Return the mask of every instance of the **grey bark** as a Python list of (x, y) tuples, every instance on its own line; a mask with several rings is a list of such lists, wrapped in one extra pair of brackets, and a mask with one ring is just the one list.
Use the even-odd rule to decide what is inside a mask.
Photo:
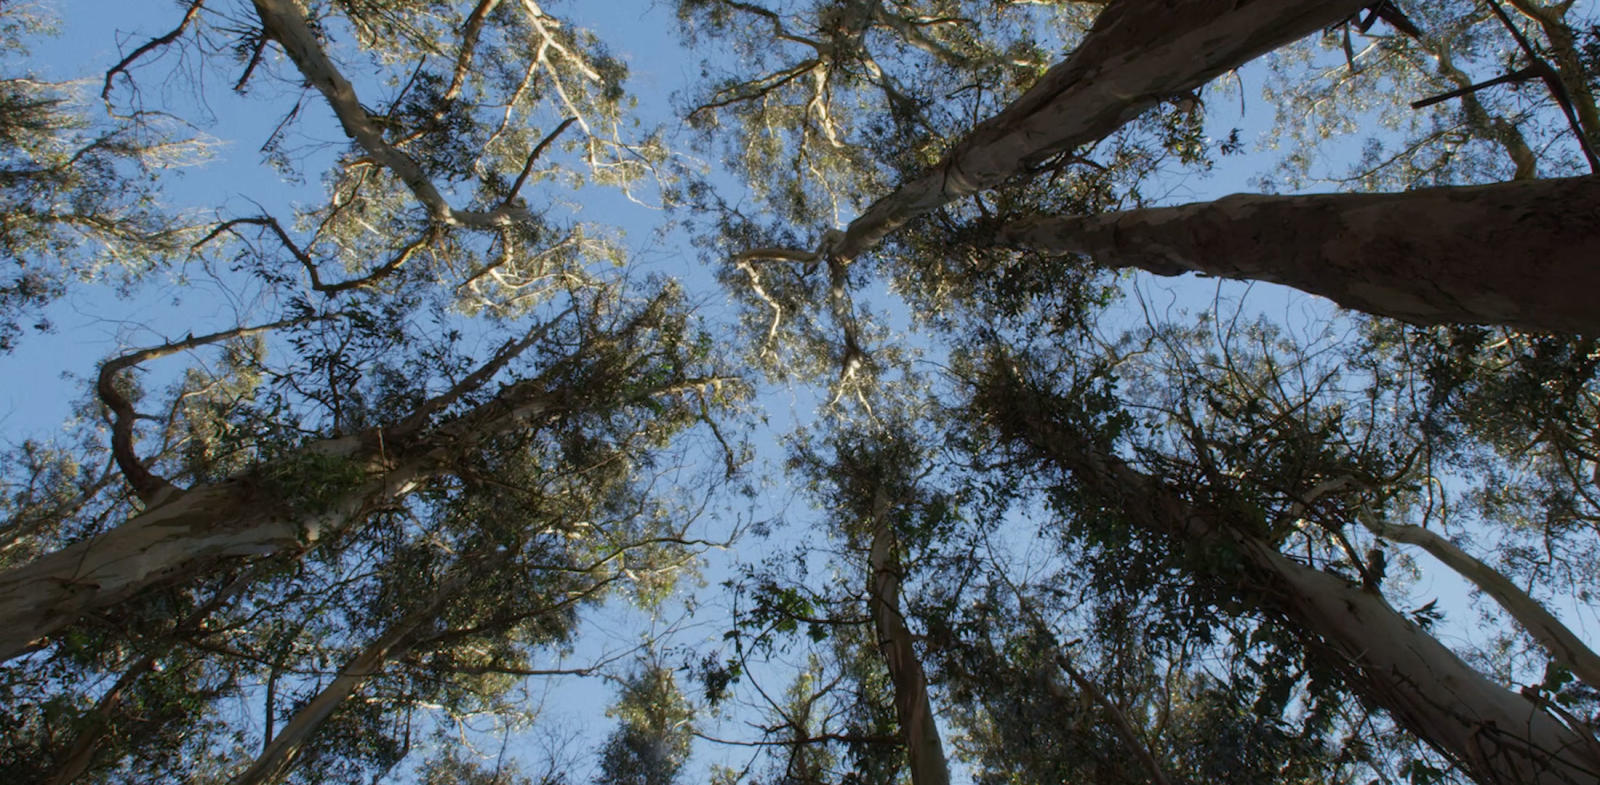
[(1124, 211), (1102, 215), (1038, 218), (1019, 221), (1001, 231), (1000, 241), (1051, 254), (1081, 253), (1109, 267), (1133, 267), (1163, 275), (1196, 272), (1219, 277), (1275, 282), (1328, 298), (1345, 307), (1419, 324), (1467, 323), (1501, 325), (1529, 331), (1600, 335), (1600, 308), (1595, 308), (1595, 292), (1600, 292), (1600, 178), (1588, 176), (1385, 194), (1329, 194), (1294, 196), (1235, 195), (1207, 203)]
[(1103, 138), (1157, 103), (1185, 95), (1217, 76), (1263, 54), (1352, 15), (1371, 2), (1365, 0), (1118, 0), (1108, 5), (1077, 49), (1004, 110), (982, 123), (952, 149), (938, 165), (872, 204), (823, 250), (834, 259), (852, 259), (913, 218), (962, 197), (985, 190), (1039, 166), (1056, 155)]

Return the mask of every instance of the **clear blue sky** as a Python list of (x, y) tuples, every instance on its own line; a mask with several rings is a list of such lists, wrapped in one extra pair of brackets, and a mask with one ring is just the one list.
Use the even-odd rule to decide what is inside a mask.
[[(85, 400), (96, 365), (119, 347), (136, 347), (232, 326), (254, 305), (232, 280), (211, 280), (202, 270), (190, 270), (180, 288), (164, 273), (130, 299), (117, 298), (100, 287), (78, 287), (49, 311), (54, 333), (26, 336), (15, 354), (0, 359), (7, 383), (0, 390), (0, 433), (10, 442), (60, 434), (59, 423), (73, 414), (73, 402)], [(282, 216), (297, 197), (309, 202), (320, 198), (315, 166), (307, 167), (314, 181), (301, 191), (284, 185), (256, 151), (277, 117), (263, 111), (259, 93), (241, 101), (223, 86), (212, 84), (197, 90), (177, 84), (144, 86), (179, 104), (208, 107), (213, 123), (199, 129), (221, 141), (213, 160), (190, 170), (168, 187), (174, 206), (233, 214), (255, 213), (257, 201)], [(699, 76), (698, 54), (686, 54), (677, 43), (671, 9), (662, 3), (570, 2), (549, 9), (595, 29), (630, 66), (632, 88), (647, 116), (672, 124), (669, 96), (692, 85)], [(174, 4), (76, 0), (61, 3), (62, 37), (37, 49), (40, 75), (53, 79), (86, 78), (85, 96), (92, 107), (98, 106), (99, 79), (120, 53), (171, 28), (182, 14)], [(654, 233), (663, 216), (610, 192), (585, 194), (581, 219), (623, 226), (642, 267), (686, 276), (698, 301), (716, 318), (729, 318), (731, 307), (680, 235), (659, 242)], [(585, 727), (583, 739), (598, 742), (610, 725), (594, 726), (610, 691), (594, 682), (566, 680), (551, 689), (547, 708), (553, 721)], [(1196, 201), (1250, 189), (1250, 178), (1270, 166), (1271, 153), (1222, 160), (1213, 176), (1172, 182), (1168, 201)], [(759, 436), (768, 459), (782, 455), (771, 440), (793, 423), (810, 420), (821, 395), (811, 389), (772, 389), (759, 402), (773, 413), (773, 429)], [(1138, 278), (1149, 301), (1199, 311), (1208, 308), (1220, 289), (1214, 280)], [(1261, 108), (1240, 118), (1237, 98), (1209, 106), (1217, 128), (1241, 126), (1248, 141), (1261, 135), (1272, 118), (1258, 97), (1261, 77), (1256, 68), (1243, 71), (1246, 108)], [(589, 624), (573, 665), (595, 654), (629, 646), (639, 634), (639, 615), (618, 613)], [(1326, 315), (1325, 303), (1274, 286), (1249, 287), (1250, 307), (1300, 323)], [(679, 641), (691, 645), (719, 638), (727, 620), (713, 616), (722, 600), (707, 592), (713, 603)], [(788, 489), (775, 488), (748, 514), (810, 517)], [(1415, 596), (1447, 595), (1446, 608), (1466, 608), (1458, 581), (1425, 576)], [(302, 131), (343, 142), (320, 98), (312, 98)], [(719, 750), (700, 743), (687, 783), (711, 760), (742, 759), (745, 750)], [(1223, 298), (1238, 298), (1247, 287), (1230, 283), (1221, 286)], [(289, 90), (260, 78), (254, 90)], [(713, 566), (712, 581), (726, 573), (727, 564)], [(757, 544), (768, 550), (783, 547), (782, 541)], [(174, 357), (167, 369), (178, 371), (184, 362)], [(148, 379), (162, 379), (160, 367)]]

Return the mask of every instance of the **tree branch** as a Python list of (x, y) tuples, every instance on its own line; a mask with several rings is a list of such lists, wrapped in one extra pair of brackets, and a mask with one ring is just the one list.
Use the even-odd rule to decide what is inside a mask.
[(1600, 686), (1600, 657), (1556, 617), (1504, 575), (1435, 532), (1419, 526), (1386, 522), (1364, 511), (1355, 516), (1374, 535), (1420, 547), (1491, 597), (1559, 663), (1591, 687)]
[(136, 414), (131, 403), (116, 385), (116, 377), (118, 373), (141, 363), (212, 343), (332, 317), (320, 316), (293, 318), (251, 327), (239, 327), (136, 351), (109, 360), (102, 364), (96, 382), (97, 395), (112, 414), (112, 433), (111, 442), (113, 457), (129, 484), (141, 500), (152, 506), (158, 504), (178, 489), (166, 480), (153, 474), (138, 457), (133, 448), (133, 427)]

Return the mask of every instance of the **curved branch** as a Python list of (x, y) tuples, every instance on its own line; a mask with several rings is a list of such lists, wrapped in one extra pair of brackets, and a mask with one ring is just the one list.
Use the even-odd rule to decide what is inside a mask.
[(452, 207), (416, 161), (387, 141), (380, 126), (361, 104), (353, 86), (337, 68), (324, 50), (306, 20), (306, 13), (296, 0), (252, 0), (267, 36), (278, 42), (309, 84), (322, 94), (347, 135), (376, 162), (393, 173), (424, 206), (433, 220), (446, 225), (487, 228), (530, 220), (531, 216), (525, 208), (504, 206), (488, 211), (459, 210)]
[(141, 363), (212, 343), (312, 321), (328, 319), (331, 315), (293, 318), (251, 327), (239, 327), (132, 352), (109, 360), (102, 364), (96, 382), (97, 395), (112, 414), (112, 432), (111, 443), (113, 456), (120, 470), (140, 499), (150, 505), (157, 504), (178, 489), (165, 479), (152, 473), (138, 457), (133, 448), (133, 425), (137, 415), (131, 403), (115, 383), (117, 374)]
[(180, 37), (197, 16), (206, 0), (191, 0), (189, 7), (177, 27), (165, 34), (147, 41), (117, 63), (105, 72), (101, 98), (109, 103), (109, 97), (113, 87), (114, 78), (119, 74), (126, 74), (129, 67), (140, 58), (151, 51), (169, 45)]
[(366, 276), (327, 284), (322, 280), (316, 263), (307, 252), (298, 246), (273, 216), (260, 216), (231, 219), (222, 223), (193, 244), (190, 248), (197, 249), (236, 226), (245, 224), (260, 226), (270, 229), (307, 272), (313, 290), (327, 294), (337, 294), (353, 289), (366, 287), (385, 278), (404, 265), (419, 250), (439, 238), (437, 228), (433, 227), (426, 230), (414, 240), (401, 248), (390, 260), (374, 268)]
[(1392, 523), (1376, 519), (1366, 513), (1356, 517), (1374, 535), (1420, 547), (1491, 597), (1559, 663), (1588, 685), (1600, 687), (1600, 657), (1556, 617), (1504, 575), (1435, 532), (1416, 525)]

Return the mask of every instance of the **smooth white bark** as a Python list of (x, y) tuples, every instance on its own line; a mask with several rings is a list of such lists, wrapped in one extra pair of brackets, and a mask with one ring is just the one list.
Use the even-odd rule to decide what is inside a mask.
[(359, 517), (366, 506), (408, 493), (427, 472), (423, 463), (410, 462), (383, 470), (375, 468), (374, 477), (327, 501), (318, 511), (296, 511), (282, 499), (265, 498), (261, 488), (245, 480), (232, 480), (188, 490), (100, 535), (46, 555), (0, 575), (0, 662), (26, 652), (42, 639), (88, 613), (114, 606), (149, 587), (203, 571), (222, 560), (260, 557), (310, 548), (324, 535)]
[(347, 135), (379, 164), (394, 174), (426, 208), (433, 219), (444, 224), (487, 228), (531, 219), (526, 209), (509, 206), (490, 211), (459, 210), (452, 207), (415, 160), (388, 142), (381, 127), (363, 107), (353, 87), (328, 56), (307, 22), (307, 11), (298, 0), (252, 0), (267, 37), (277, 41), (308, 83), (322, 94)]
[(1386, 539), (1419, 546), (1492, 598), (1560, 664), (1589, 686), (1600, 686), (1600, 657), (1553, 614), (1504, 575), (1435, 532), (1418, 526), (1377, 521), (1362, 515), (1362, 523), (1375, 534)]

